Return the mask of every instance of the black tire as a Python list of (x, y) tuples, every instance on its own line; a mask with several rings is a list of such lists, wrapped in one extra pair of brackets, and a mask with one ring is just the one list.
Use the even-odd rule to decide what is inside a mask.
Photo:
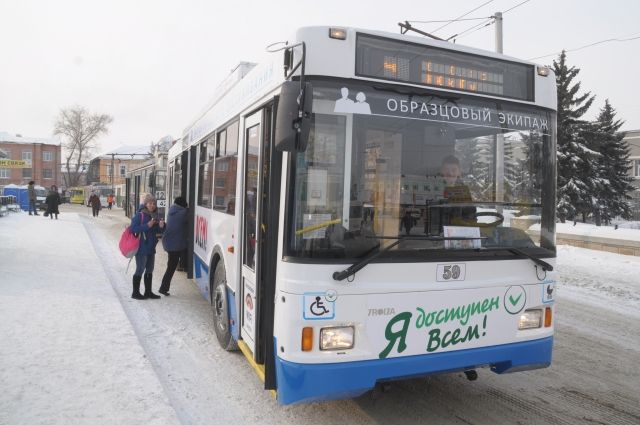
[(230, 326), (228, 302), (226, 290), (226, 275), (224, 265), (219, 262), (214, 273), (211, 293), (212, 305), (212, 312), (215, 332), (219, 343), (222, 348), (228, 351), (234, 351), (238, 349), (237, 342), (232, 338)]

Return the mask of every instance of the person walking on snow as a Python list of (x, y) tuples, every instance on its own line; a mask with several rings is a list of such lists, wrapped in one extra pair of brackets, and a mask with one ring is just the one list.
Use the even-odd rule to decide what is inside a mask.
[(92, 192), (88, 202), (89, 204), (92, 208), (93, 217), (98, 217), (100, 209), (101, 209), (101, 202), (99, 196), (94, 192)]
[[(139, 235), (140, 241), (139, 247), (135, 256), (136, 264), (136, 269), (133, 276), (133, 285), (132, 298), (140, 300), (145, 299), (159, 299), (160, 297), (152, 292), (152, 275), (154, 268), (156, 250), (156, 246), (158, 241), (165, 229), (165, 224), (163, 219), (158, 217), (156, 199), (150, 194), (146, 194), (143, 200), (143, 206), (132, 218), (130, 227), (132, 232)], [(144, 294), (140, 294), (140, 284), (144, 274)]]
[(56, 185), (52, 185), (50, 190), (46, 198), (47, 209), (44, 216), (49, 216), (52, 220), (54, 213), (56, 221), (58, 219), (59, 209), (59, 205), (61, 201)]
[(168, 261), (166, 270), (163, 277), (159, 292), (165, 296), (169, 296), (170, 283), (174, 273), (187, 247), (187, 231), (188, 227), (187, 202), (183, 197), (180, 196), (175, 198), (174, 203), (169, 210), (167, 223), (162, 242), (164, 248), (168, 255)]
[(114, 202), (114, 196), (113, 194), (109, 194), (107, 198), (108, 208), (110, 211), (112, 208), (112, 206)]

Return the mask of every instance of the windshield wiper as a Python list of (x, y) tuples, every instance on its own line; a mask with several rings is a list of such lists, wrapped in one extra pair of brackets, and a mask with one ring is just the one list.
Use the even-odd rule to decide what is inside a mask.
[(407, 240), (434, 241), (459, 240), (477, 240), (486, 239), (486, 237), (450, 237), (428, 236), (415, 236), (405, 235), (407, 236), (391, 237), (370, 237), (376, 239), (398, 239), (388, 246), (382, 249), (372, 253), (366, 256), (346, 269), (334, 272), (332, 278), (337, 281), (343, 280), (355, 274), (355, 273), (363, 268), (383, 253), (388, 251), (402, 242)]
[(539, 258), (536, 257), (524, 251), (519, 248), (511, 247), (498, 247), (496, 248), (486, 249), (482, 249), (482, 251), (501, 251), (505, 250), (518, 255), (523, 256), (529, 259), (538, 265), (540, 265), (544, 271), (553, 271), (553, 266)]

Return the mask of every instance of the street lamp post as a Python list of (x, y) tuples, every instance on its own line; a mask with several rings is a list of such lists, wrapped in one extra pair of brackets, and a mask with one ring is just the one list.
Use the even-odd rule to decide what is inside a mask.
[(111, 178), (111, 192), (113, 195), (114, 191), (114, 171), (115, 173), (114, 166), (114, 159), (115, 155), (113, 152), (111, 155)]

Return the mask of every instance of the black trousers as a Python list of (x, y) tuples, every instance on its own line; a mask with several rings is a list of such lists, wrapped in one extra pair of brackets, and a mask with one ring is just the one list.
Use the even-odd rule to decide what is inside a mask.
[(179, 263), (182, 252), (180, 251), (168, 252), (168, 257), (167, 268), (164, 274), (160, 288), (160, 292), (168, 292), (170, 288), (170, 283), (176, 269)]

